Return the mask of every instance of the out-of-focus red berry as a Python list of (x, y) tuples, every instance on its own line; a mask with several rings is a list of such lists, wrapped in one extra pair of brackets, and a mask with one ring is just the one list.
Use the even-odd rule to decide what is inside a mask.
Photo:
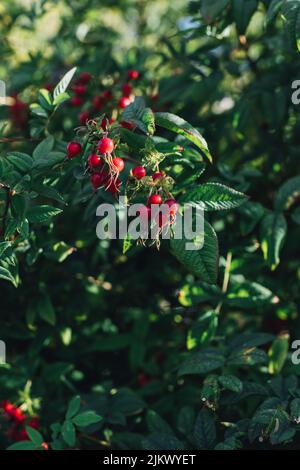
[(128, 79), (132, 80), (136, 80), (139, 76), (139, 72), (138, 71), (134, 69), (129, 69), (127, 73)]
[(78, 107), (82, 105), (83, 101), (81, 97), (79, 96), (73, 96), (70, 101), (71, 105), (74, 107)]
[(77, 95), (84, 95), (86, 92), (87, 91), (85, 86), (83, 85), (75, 85), (73, 88), (74, 93)]
[(120, 123), (122, 127), (130, 130), (133, 130), (135, 126), (134, 125), (133, 123), (125, 121), (121, 121)]
[(90, 119), (90, 115), (88, 111), (82, 111), (79, 115), (79, 121), (82, 125), (86, 125), (86, 122)]
[(93, 98), (93, 105), (96, 110), (100, 110), (102, 109), (104, 105), (104, 101), (102, 96), (98, 95)]
[(128, 97), (124, 96), (122, 96), (119, 101), (119, 107), (122, 109), (126, 108), (131, 102), (131, 101)]
[(122, 90), (123, 96), (129, 97), (132, 93), (133, 89), (131, 85), (127, 83), (122, 86)]

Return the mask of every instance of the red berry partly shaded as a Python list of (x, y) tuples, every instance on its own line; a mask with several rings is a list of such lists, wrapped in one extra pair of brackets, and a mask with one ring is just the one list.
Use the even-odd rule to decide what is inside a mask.
[(139, 77), (139, 72), (137, 70), (131, 69), (129, 69), (127, 74), (128, 78), (128, 79), (135, 80)]
[(106, 100), (110, 100), (112, 97), (112, 91), (110, 90), (104, 90), (102, 94), (103, 98)]
[(122, 127), (130, 130), (134, 129), (134, 127), (135, 127), (133, 123), (125, 121), (121, 121), (120, 123)]
[(85, 125), (88, 120), (90, 119), (90, 115), (89, 112), (85, 111), (82, 111), (79, 115), (79, 122), (83, 125)]
[(90, 81), (92, 77), (90, 73), (88, 72), (82, 72), (79, 76), (78, 81), (77, 79), (77, 83), (84, 84), (90, 83), (88, 82)]
[(111, 193), (111, 194), (115, 194), (119, 192), (119, 189), (122, 183), (121, 182), (119, 179), (111, 179), (111, 180), (107, 186), (106, 186), (105, 190)]
[(70, 102), (72, 106), (77, 107), (81, 106), (83, 102), (82, 98), (79, 96), (75, 96), (71, 98)]
[(162, 172), (155, 172), (152, 176), (153, 181), (154, 181), (163, 177), (164, 175), (164, 173)]
[(104, 105), (104, 101), (102, 96), (95, 96), (93, 99), (93, 105), (96, 110), (100, 110), (102, 109)]
[(103, 186), (106, 181), (108, 176), (107, 172), (104, 172), (100, 173), (95, 173), (91, 175), (91, 182), (94, 189), (96, 190)]
[(111, 153), (114, 149), (114, 144), (113, 140), (107, 137), (105, 137), (101, 139), (98, 144), (98, 151), (102, 154)]
[(152, 205), (152, 204), (154, 205), (163, 203), (162, 202), (162, 197), (158, 194), (154, 194), (150, 196), (148, 200), (148, 205)]
[(118, 172), (121, 172), (124, 168), (125, 164), (123, 159), (119, 157), (116, 157), (112, 159), (113, 166), (115, 167)]
[(78, 95), (84, 95), (86, 92), (86, 87), (83, 85), (76, 85), (73, 87), (73, 91)]
[(126, 108), (131, 102), (131, 101), (128, 97), (124, 96), (123, 95), (119, 101), (119, 107), (122, 109)]
[(88, 164), (90, 168), (100, 167), (98, 166), (101, 165), (102, 162), (100, 156), (95, 153), (92, 153), (88, 158)]
[(49, 450), (49, 446), (46, 442), (42, 442), (41, 447), (45, 450)]
[(170, 209), (170, 215), (173, 216), (178, 212), (179, 206), (175, 199), (169, 199), (165, 201), (164, 204), (168, 205)]
[(122, 87), (122, 91), (124, 96), (127, 97), (129, 97), (132, 93), (133, 89), (131, 85), (129, 84), (124, 84)]
[(136, 166), (136, 167), (132, 169), (132, 174), (135, 178), (139, 180), (146, 176), (146, 169), (142, 166)]
[(81, 153), (82, 149), (82, 147), (80, 143), (73, 141), (71, 141), (67, 146), (67, 156), (70, 160), (71, 159), (77, 156)]

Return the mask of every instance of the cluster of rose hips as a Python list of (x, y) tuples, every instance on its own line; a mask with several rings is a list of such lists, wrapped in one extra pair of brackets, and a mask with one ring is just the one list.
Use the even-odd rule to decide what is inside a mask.
[[(113, 94), (111, 89), (105, 89), (102, 93), (93, 97), (92, 102), (92, 106), (90, 110), (82, 110), (79, 114), (79, 120), (80, 124), (85, 125), (94, 115), (100, 111), (111, 102), (113, 98)], [(88, 86), (93, 76), (88, 72), (82, 72), (76, 81), (72, 89), (74, 94), (70, 102), (71, 106), (77, 107), (82, 106), (88, 93)], [(131, 69), (127, 73), (127, 82), (123, 84), (121, 88), (122, 94), (116, 106), (121, 110), (122, 110), (128, 106), (132, 102), (133, 96), (133, 87), (130, 82), (137, 79), (139, 76), (139, 71)], [(114, 122), (114, 118), (110, 118), (110, 125)]]
[[(102, 137), (97, 144), (97, 151), (90, 154), (87, 160), (87, 167), (90, 174), (90, 179), (93, 189), (97, 190), (101, 187), (112, 194), (118, 193), (121, 185), (121, 182), (119, 178), (119, 173), (124, 169), (125, 165), (124, 161), (121, 157), (113, 156), (112, 153), (114, 150), (114, 144), (113, 140), (107, 137)], [(82, 147), (80, 143), (73, 141), (67, 145), (67, 158), (71, 159), (80, 155), (82, 151)]]
[[(5, 399), (1, 405), (3, 412), (4, 419), (9, 422), (10, 426), (7, 432), (7, 435), (10, 440), (17, 442), (26, 440), (30, 440), (29, 439), (25, 426), (26, 425), (34, 429), (39, 429), (39, 417), (33, 417), (29, 419), (27, 417), (21, 408), (14, 405), (9, 401)], [(44, 441), (41, 445), (43, 449), (48, 450), (49, 448), (48, 444)]]
[[(124, 159), (112, 155), (115, 147), (113, 140), (108, 137), (102, 137), (97, 144), (97, 153), (91, 153), (87, 160), (87, 165), (90, 172), (90, 180), (95, 191), (102, 187), (107, 191), (113, 194), (118, 194), (121, 184), (119, 177), (120, 172), (124, 170), (125, 164)], [(164, 200), (158, 189), (160, 184), (166, 177), (164, 172), (157, 171), (152, 174), (152, 183), (149, 184), (150, 188), (150, 192), (146, 205), (142, 206), (139, 212), (139, 216), (146, 220), (151, 220), (151, 207), (163, 204), (167, 205), (169, 209), (169, 214), (159, 213), (157, 222), (160, 228), (164, 227), (168, 223), (170, 218), (171, 224), (174, 220), (179, 207), (176, 200), (170, 197)], [(80, 143), (73, 141), (67, 145), (67, 154), (68, 160), (78, 156), (82, 153), (82, 147)], [(131, 171), (131, 176), (137, 181), (143, 180), (146, 176), (147, 172), (145, 166), (136, 166)]]

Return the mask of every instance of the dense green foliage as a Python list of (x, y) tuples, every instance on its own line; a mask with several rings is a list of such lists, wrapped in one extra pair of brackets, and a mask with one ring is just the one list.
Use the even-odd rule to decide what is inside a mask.
[[(299, 130), (298, 105), (292, 101), (293, 81), (300, 79), (300, 0), (206, 0), (186, 2), (84, 1), (26, 3), (5, 0), (0, 7), (0, 23), (7, 40), (1, 44), (1, 75), (7, 86), (8, 106), (0, 106), (0, 272), (1, 306), (0, 339), (6, 343), (7, 363), (0, 366), (0, 399), (12, 402), (3, 404), (0, 419), (0, 448), (53, 449), (232, 449), (299, 448), (300, 396), (300, 366), (293, 361), (292, 341), (299, 339), (300, 221)], [(93, 192), (85, 164), (94, 142), (107, 131), (117, 144), (116, 155), (125, 159), (121, 193), (132, 189), (130, 171), (138, 162), (151, 171), (161, 170), (170, 176), (165, 190), (182, 203), (188, 202), (205, 209), (204, 247), (198, 251), (186, 251), (181, 240), (162, 241), (159, 248), (133, 244), (128, 240), (99, 240), (96, 235), (96, 208), (101, 201), (115, 202), (115, 196), (103, 188)], [(129, 70), (138, 70), (139, 77), (128, 80), (136, 98), (123, 110), (118, 105)], [(85, 148), (80, 158), (66, 160), (66, 146), (70, 140), (79, 140)], [(80, 101), (76, 89), (83, 71), (92, 77)], [(151, 177), (137, 188), (143, 201), (151, 184)], [(85, 126), (88, 117), (94, 119), (92, 127)], [(133, 126), (120, 127), (120, 121), (130, 122)], [(102, 99), (108, 89), (113, 97)], [(100, 125), (106, 116), (104, 130)]]

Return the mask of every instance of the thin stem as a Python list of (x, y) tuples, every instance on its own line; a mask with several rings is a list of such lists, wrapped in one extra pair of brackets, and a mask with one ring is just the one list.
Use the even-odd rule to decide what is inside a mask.
[[(230, 273), (232, 258), (232, 252), (228, 251), (226, 261), (225, 268), (223, 282), (222, 289), (222, 293), (225, 294), (227, 292), (230, 278)], [(223, 301), (220, 301), (216, 308), (216, 312), (219, 314), (221, 310), (223, 303)]]

